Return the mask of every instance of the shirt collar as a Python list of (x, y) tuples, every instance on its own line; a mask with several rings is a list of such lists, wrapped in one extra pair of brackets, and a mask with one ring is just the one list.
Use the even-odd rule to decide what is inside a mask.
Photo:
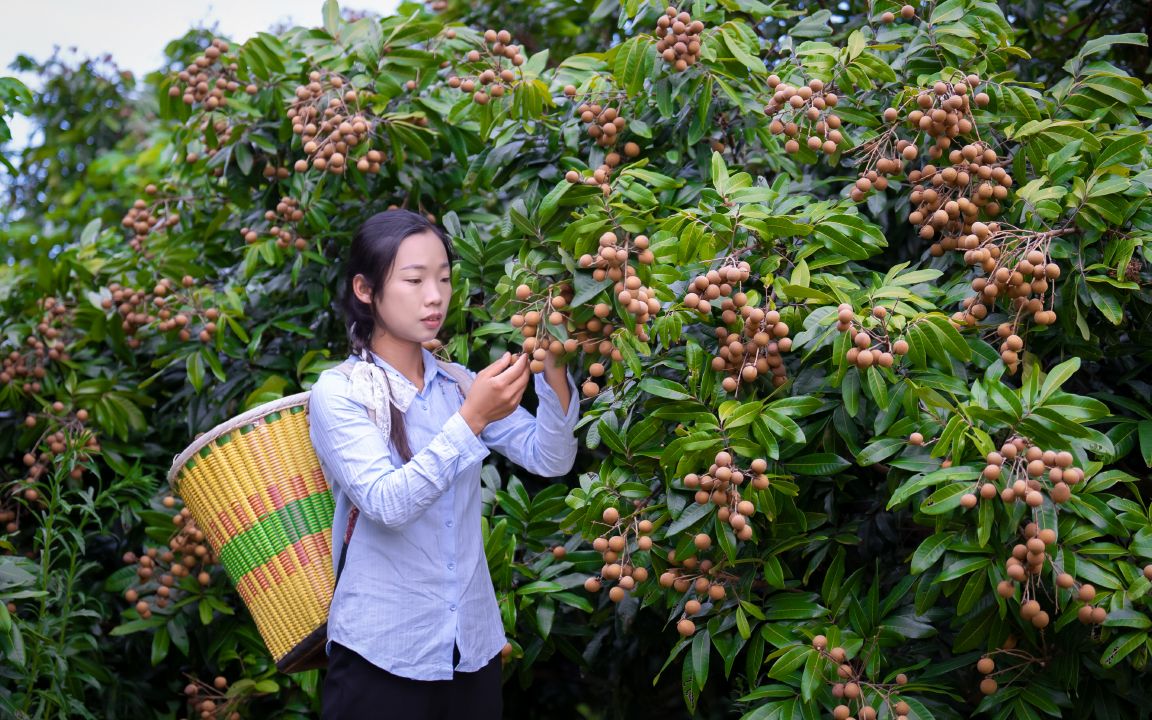
[[(441, 374), (446, 377), (451, 378), (441, 367), (435, 356), (425, 348), (421, 347), (424, 366), (424, 386), (425, 390), (430, 387), (437, 374)], [(414, 384), (405, 376), (373, 351), (369, 350), (370, 355), (377, 366), (384, 368), (394, 381), (402, 382), (415, 389)]]

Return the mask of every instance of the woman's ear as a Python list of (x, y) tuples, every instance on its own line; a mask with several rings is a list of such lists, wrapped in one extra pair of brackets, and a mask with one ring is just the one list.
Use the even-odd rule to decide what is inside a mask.
[(371, 304), (372, 300), (371, 295), (371, 288), (366, 281), (362, 274), (356, 274), (353, 279), (353, 291), (358, 300), (367, 304)]

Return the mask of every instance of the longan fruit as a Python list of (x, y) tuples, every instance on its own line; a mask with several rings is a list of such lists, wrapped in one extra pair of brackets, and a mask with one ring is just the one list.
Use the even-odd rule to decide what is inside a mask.
[(997, 691), (998, 685), (995, 679), (989, 677), (982, 680), (979, 687), (981, 692), (985, 695), (992, 695)]

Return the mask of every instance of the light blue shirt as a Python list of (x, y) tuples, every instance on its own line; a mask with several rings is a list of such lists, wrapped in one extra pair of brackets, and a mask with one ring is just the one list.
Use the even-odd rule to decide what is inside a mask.
[[(309, 407), (310, 437), (334, 496), (333, 561), (337, 567), (348, 514), (353, 505), (360, 510), (344, 567), (329, 611), (328, 638), (349, 648), (377, 666), (398, 676), (421, 680), (445, 680), (453, 678), (453, 645), (460, 647), (459, 672), (479, 671), (502, 649), (506, 640), (481, 538), (481, 462), (493, 449), (534, 474), (554, 478), (570, 471), (578, 446), (573, 430), (578, 419), (578, 394), (569, 375), (570, 404), (565, 411), (541, 372), (533, 375), (539, 403), (536, 417), (522, 407), (475, 435), (459, 413), (463, 401), (455, 381), (442, 370), (430, 352), (423, 349), (424, 383), (404, 415), (413, 458), (401, 466), (389, 442), (369, 418), (364, 404), (349, 395), (350, 380), (336, 368), (323, 371), (311, 389)], [(385, 369), (392, 367), (373, 352), (372, 360)]]

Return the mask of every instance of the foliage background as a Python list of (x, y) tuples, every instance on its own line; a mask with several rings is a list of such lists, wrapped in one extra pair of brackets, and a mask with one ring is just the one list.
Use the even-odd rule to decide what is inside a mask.
[[(225, 53), (257, 94), (238, 93), (213, 113), (168, 95), (176, 73), (209, 45), (212, 33), (195, 29), (168, 44), (169, 66), (138, 80), (106, 61), (17, 60), (45, 80), (40, 93), (0, 78), (0, 142), (13, 112), (26, 115), (43, 130), (43, 143), (4, 156), (0, 347), (33, 360), (28, 337), (62, 345), (33, 390), (27, 377), (0, 384), (0, 487), (9, 525), (0, 540), (0, 707), (12, 717), (190, 717), (183, 689), (190, 679), (228, 678), (219, 716), (315, 717), (319, 674), (278, 675), (222, 570), (209, 568), (209, 584), (182, 579), (170, 605), (142, 619), (124, 591), (155, 592), (121, 556), (166, 545), (174, 530), (163, 481), (171, 458), (197, 434), (259, 403), (304, 389), (346, 349), (333, 295), (349, 233), (369, 214), (394, 204), (430, 213), (449, 229), (460, 254), (445, 352), (475, 369), (515, 341), (513, 288), (574, 281), (578, 321), (609, 294), (575, 264), (605, 230), (651, 236), (656, 263), (640, 273), (663, 305), (646, 342), (622, 325), (604, 391), (583, 405), (582, 452), (569, 482), (551, 485), (495, 458), (485, 472), (489, 558), (515, 652), (506, 667), (508, 717), (818, 717), (832, 710), (835, 669), (809, 643), (818, 632), (847, 648), (876, 708), (900, 671), (911, 717), (1147, 717), (1152, 624), (1144, 566), (1152, 562), (1150, 329), (1148, 20), (1134, 3), (949, 1), (918, 4), (914, 21), (879, 22), (896, 3), (698, 2), (682, 7), (706, 24), (701, 62), (676, 74), (651, 49), (659, 4), (538, 0), (489, 6), (451, 1), (433, 7), (408, 4), (386, 18), (324, 6), (321, 26), (258, 34)], [(860, 204), (847, 197), (859, 154), (787, 155), (764, 114), (770, 72), (796, 85), (816, 77), (839, 90), (847, 149), (882, 132), (882, 110), (937, 82), (975, 72), (992, 99), (974, 121), (1016, 179), (1001, 219), (1034, 233), (1057, 229), (1047, 251), (1064, 272), (1055, 292), (1056, 324), (1027, 329), (1022, 368), (1009, 375), (985, 327), (960, 333), (949, 323), (974, 275), (955, 252), (934, 258), (907, 220), (909, 184), (901, 176)], [(1034, 518), (1060, 534), (1051, 558), (1096, 590), (1110, 620), (1093, 629), (1075, 622), (1080, 602), (1046, 580), (1042, 601), (1054, 622), (1041, 633), (1018, 617), (1019, 601), (994, 594), (1027, 511), (995, 502), (960, 508), (990, 451), (1016, 432), (1073, 457), (1088, 478), (1062, 508), (1047, 501)], [(748, 296), (780, 310), (794, 340), (785, 387), (752, 383), (732, 403), (709, 366), (720, 319), (683, 308), (687, 282), (731, 253), (753, 264)], [(380, 174), (264, 173), (266, 166), (291, 168), (304, 154), (285, 111), (312, 69), (343, 73), (363, 95), (385, 160)], [(738, 543), (706, 507), (693, 504), (681, 481), (723, 447), (770, 462), (771, 489), (756, 492), (755, 539)], [(656, 523), (656, 550), (634, 556), (654, 576), (618, 604), (581, 587), (603, 564), (590, 544), (605, 506), (634, 511)], [(594, 170), (603, 160), (562, 89), (612, 93), (642, 153), (613, 172), (611, 195), (565, 182), (564, 172)], [(706, 605), (688, 640), (674, 632), (686, 597), (656, 584), (670, 548), (685, 553), (697, 532), (713, 535), (715, 561), (733, 574), (725, 601)], [(508, 28), (528, 59), (507, 97), (481, 106), (446, 84), (487, 27)], [(888, 371), (848, 368), (834, 316), (845, 301), (864, 317), (882, 303), (917, 351)], [(166, 278), (195, 331), (187, 342), (149, 320), (129, 335), (112, 300), (114, 283), (148, 292)], [(300, 202), (305, 250), (277, 247), (263, 215), (287, 195)], [(981, 697), (976, 658), (1013, 642), (997, 695)], [(149, 232), (138, 250), (121, 222), (138, 198), (172, 223)], [(569, 357), (579, 382), (596, 357)], [(933, 441), (923, 448), (906, 444), (913, 430)], [(204, 343), (196, 335), (210, 321), (219, 326)], [(243, 227), (261, 230), (257, 243), (244, 242)], [(47, 316), (45, 297), (66, 309)]]

